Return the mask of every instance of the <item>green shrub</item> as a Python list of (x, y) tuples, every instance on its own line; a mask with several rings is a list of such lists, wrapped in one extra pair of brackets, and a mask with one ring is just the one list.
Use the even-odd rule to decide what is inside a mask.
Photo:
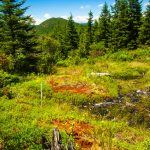
[(19, 82), (20, 81), (20, 77), (16, 76), (18, 75), (14, 75), (8, 74), (8, 73), (1, 70), (0, 71), (0, 88), (6, 87), (6, 86), (11, 84), (14, 83), (14, 84)]
[(9, 87), (10, 87), (11, 84), (15, 84), (19, 82), (21, 79), (21, 78), (16, 75), (14, 75), (8, 74), (8, 73), (1, 70), (0, 71), (0, 97), (4, 95), (5, 95), (9, 98), (11, 99), (13, 96), (11, 91)]
[(11, 87), (11, 90), (13, 94), (19, 97), (25, 97), (36, 98), (40, 98), (41, 82), (42, 82), (42, 83), (43, 99), (50, 98), (51, 98), (52, 94), (52, 90), (50, 85), (48, 83), (44, 82), (40, 81), (42, 80), (30, 80), (32, 81), (25, 82), (21, 84), (19, 84), (13, 87)]
[(73, 65), (77, 65), (81, 64), (84, 60), (83, 58), (83, 60), (81, 59), (79, 50), (73, 50), (69, 52), (68, 57), (68, 58), (64, 60), (60, 60), (57, 62), (57, 66), (61, 66), (65, 67)]
[(121, 51), (114, 53), (109, 56), (108, 57), (113, 60), (120, 61), (131, 61), (135, 58), (131, 55), (130, 54), (130, 53), (126, 51)]
[[(11, 133), (7, 133), (7, 139), (5, 141), (5, 149), (9, 149), (11, 150), (15, 149), (18, 150), (29, 149), (29, 147), (32, 148), (30, 147), (35, 147), (39, 149), (42, 148), (41, 141), (42, 132), (41, 129), (39, 129), (35, 127), (36, 128), (28, 128), (24, 130), (21, 131), (23, 132), (19, 132), (15, 134)], [(5, 137), (6, 135), (4, 135), (3, 134), (3, 138), (6, 138), (6, 137)]]
[(114, 73), (113, 76), (115, 79), (119, 79), (126, 80), (134, 79), (138, 78), (142, 76), (143, 72), (142, 70), (139, 70), (135, 68), (129, 68), (123, 71)]
[(134, 50), (132, 54), (133, 56), (136, 60), (149, 61), (150, 61), (150, 48), (144, 48), (142, 49), (137, 49), (135, 52)]

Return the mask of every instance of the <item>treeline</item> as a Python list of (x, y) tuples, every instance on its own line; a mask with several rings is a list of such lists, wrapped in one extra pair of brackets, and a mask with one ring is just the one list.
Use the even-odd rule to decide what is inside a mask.
[[(146, 11), (142, 14), (142, 7), (141, 3), (137, 0), (116, 0), (114, 6), (111, 6), (111, 11), (110, 11), (106, 2), (103, 7), (103, 8), (98, 20), (93, 21), (93, 14), (90, 10), (87, 26), (79, 29), (75, 29), (75, 23), (74, 25), (72, 14), (69, 18), (67, 26), (65, 30), (65, 33), (61, 33), (65, 35), (63, 43), (64, 42), (66, 37), (66, 44), (68, 48), (67, 50), (75, 49), (79, 49), (87, 55), (94, 45), (101, 42), (101, 44), (103, 44), (105, 48), (109, 48), (112, 51), (116, 51), (123, 48), (131, 49), (135, 49), (140, 45), (146, 44), (149, 45), (150, 43), (150, 3), (148, 3), (146, 7)], [(56, 36), (56, 32), (54, 38), (59, 40), (59, 41), (63, 40), (61, 36)]]
[(106, 2), (103, 7), (100, 15), (98, 20), (93, 20), (93, 13), (90, 11), (87, 25), (84, 25), (76, 27), (72, 14), (69, 18), (66, 26), (62, 28), (57, 24), (53, 32), (49, 35), (37, 37), (32, 18), (29, 16), (25, 16), (24, 14), (27, 8), (22, 7), (25, 1), (18, 2), (15, 0), (1, 0), (0, 3), (0, 69), (9, 72), (14, 73), (18, 73), (39, 72), (46, 73), (50, 72), (53, 65), (60, 59), (64, 60), (70, 56), (75, 57), (77, 54), (81, 57), (87, 57), (94, 51), (98, 54), (103, 54), (109, 51), (114, 52), (123, 49), (133, 50), (134, 49), (141, 45), (150, 45), (150, 2), (147, 4), (145, 12), (142, 12), (142, 4), (137, 0), (116, 0), (114, 5), (113, 5), (110, 10)]

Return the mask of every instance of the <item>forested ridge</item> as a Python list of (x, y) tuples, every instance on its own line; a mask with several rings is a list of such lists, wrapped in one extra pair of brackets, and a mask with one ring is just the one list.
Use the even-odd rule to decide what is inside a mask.
[[(25, 0), (0, 0), (0, 150), (17, 150), (34, 149), (38, 150), (49, 149), (54, 150), (56, 145), (62, 150), (100, 150), (149, 150), (150, 148), (150, 44), (150, 0), (147, 4), (145, 10), (142, 10), (144, 4), (138, 0), (115, 0), (114, 5), (110, 6), (105, 2), (97, 20), (94, 20), (93, 11), (89, 11), (86, 23), (75, 23), (73, 13), (67, 19), (59, 18), (51, 18), (46, 20), (39, 25), (35, 25), (34, 19), (30, 16), (26, 15), (26, 10), (31, 8), (25, 6)], [(59, 135), (58, 130), (60, 131), (61, 137)]]

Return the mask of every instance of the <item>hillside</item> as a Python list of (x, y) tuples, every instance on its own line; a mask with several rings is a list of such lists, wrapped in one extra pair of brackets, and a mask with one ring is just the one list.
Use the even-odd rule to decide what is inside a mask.
[[(41, 25), (37, 25), (36, 28), (38, 34), (46, 34), (51, 33), (57, 28), (60, 30), (64, 28), (65, 28), (66, 24), (67, 24), (67, 20), (62, 18), (51, 18), (49, 19), (48, 19), (40, 24)], [(76, 27), (81, 26), (83, 25), (81, 24), (75, 23)]]
[[(0, 137), (0, 144), (2, 148), (9, 149), (36, 149), (43, 150), (42, 136), (46, 137), (49, 144), (51, 139), (51, 132), (53, 128), (57, 127), (61, 132), (63, 140), (63, 144), (66, 144), (68, 140), (73, 140), (76, 145), (76, 149), (87, 150), (109, 149), (112, 150), (138, 150), (149, 149), (150, 143), (149, 122), (150, 104), (149, 100), (150, 96), (150, 65), (149, 61), (150, 57), (150, 48), (146, 47), (135, 51), (126, 52), (128, 51), (117, 52), (113, 54), (108, 54), (95, 58), (91, 58), (78, 61), (78, 65), (74, 65), (71, 57), (64, 61), (58, 62), (55, 73), (52, 75), (37, 76), (33, 75), (21, 79), (20, 83), (14, 84), (10, 84), (12, 82), (19, 82), (16, 77), (2, 72), (0, 74), (1, 84), (4, 81), (5, 86), (9, 84), (10, 86), (4, 87), (2, 91), (4, 96), (0, 98), (0, 102), (1, 114), (0, 118), (1, 122)], [(42, 81), (43, 87), (43, 103), (40, 102), (40, 87)], [(110, 76), (100, 76), (100, 73), (106, 73)]]

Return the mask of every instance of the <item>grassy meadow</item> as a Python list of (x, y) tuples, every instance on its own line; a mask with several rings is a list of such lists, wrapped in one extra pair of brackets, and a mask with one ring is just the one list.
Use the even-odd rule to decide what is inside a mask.
[[(59, 62), (53, 69), (53, 74), (47, 75), (40, 75), (38, 76), (33, 74), (23, 77), (12, 76), (3, 72), (0, 75), (0, 82), (4, 85), (0, 92), (2, 96), (0, 98), (0, 149), (9, 150), (29, 150), (33, 149), (40, 150), (42, 149), (41, 137), (44, 135), (50, 142), (52, 129), (56, 127), (59, 129), (63, 138), (62, 143), (65, 145), (69, 139), (75, 142), (76, 149), (91, 150), (150, 150), (150, 134), (149, 130), (150, 126), (150, 103), (148, 94), (136, 94), (137, 89), (143, 91), (146, 93), (150, 92), (150, 48), (146, 47), (145, 49), (138, 49), (134, 51), (124, 51), (111, 54), (107, 54), (96, 58), (92, 57), (78, 61), (78, 58), (68, 58), (67, 60)], [(113, 102), (116, 104), (111, 106), (102, 108), (93, 108), (96, 103)], [(109, 76), (102, 76), (92, 75), (92, 73), (109, 73)], [(40, 88), (42, 82), (43, 99), (41, 104), (41, 93)]]

